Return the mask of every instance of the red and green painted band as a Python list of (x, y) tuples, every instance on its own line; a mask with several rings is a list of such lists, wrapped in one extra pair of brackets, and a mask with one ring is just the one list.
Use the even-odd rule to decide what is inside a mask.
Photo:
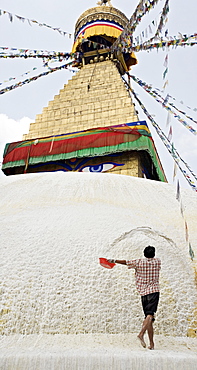
[[(6, 154), (3, 162), (2, 169), (19, 166), (25, 166), (28, 157), (28, 164), (31, 165), (38, 163), (46, 163), (52, 161), (63, 160), (73, 158), (79, 158), (91, 156), (92, 157), (105, 155), (113, 153), (122, 152), (132, 150), (143, 150), (147, 151), (150, 155), (152, 159), (156, 169), (158, 175), (160, 180), (166, 182), (165, 176), (158, 157), (154, 144), (152, 140), (149, 136), (137, 135), (130, 135), (126, 134), (126, 137), (118, 134), (121, 133), (117, 133), (115, 138), (112, 136), (108, 136), (108, 145), (102, 146), (95, 146), (95, 140), (92, 144), (89, 142), (88, 146), (82, 148), (80, 147), (77, 149), (69, 152), (65, 151), (62, 147), (58, 145), (59, 149), (59, 153), (49, 152), (50, 150), (49, 146), (52, 146), (52, 141), (48, 142), (48, 147), (46, 153), (43, 155), (42, 149), (40, 152), (40, 155), (33, 155), (34, 151), (32, 147), (36, 148), (38, 144), (34, 146), (31, 141), (31, 148), (29, 154), (29, 146), (18, 148), (19, 151), (16, 156), (11, 150), (9, 158)], [(129, 135), (133, 137), (128, 140)], [(123, 141), (127, 138), (127, 141)]]

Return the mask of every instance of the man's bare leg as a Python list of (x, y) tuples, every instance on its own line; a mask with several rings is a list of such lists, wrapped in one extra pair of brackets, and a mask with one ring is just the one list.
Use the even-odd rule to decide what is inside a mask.
[(143, 323), (142, 328), (138, 336), (139, 341), (140, 339), (141, 344), (145, 349), (146, 345), (146, 344), (144, 340), (144, 335), (147, 329), (148, 332), (148, 336), (150, 334), (149, 338), (150, 342), (150, 346), (149, 349), (153, 349), (154, 348), (153, 337), (153, 329), (152, 322), (153, 316), (148, 314)]
[(147, 328), (148, 334), (150, 345), (148, 348), (151, 350), (155, 349), (154, 348), (153, 336), (154, 332), (153, 331), (153, 322), (151, 319), (151, 323), (149, 327)]

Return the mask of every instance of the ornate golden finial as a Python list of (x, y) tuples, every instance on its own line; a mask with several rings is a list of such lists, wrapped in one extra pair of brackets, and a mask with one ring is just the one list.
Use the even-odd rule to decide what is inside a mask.
[(109, 6), (113, 6), (112, 5), (110, 0), (100, 0), (102, 1), (98, 1), (97, 4), (98, 5), (102, 6), (103, 5), (107, 5), (108, 3)]

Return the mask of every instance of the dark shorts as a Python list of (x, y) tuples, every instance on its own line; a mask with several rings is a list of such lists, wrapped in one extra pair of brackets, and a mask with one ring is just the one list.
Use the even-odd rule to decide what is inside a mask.
[(145, 316), (146, 318), (148, 314), (154, 316), (154, 313), (156, 313), (159, 300), (159, 292), (155, 292), (144, 296), (141, 296), (142, 305)]

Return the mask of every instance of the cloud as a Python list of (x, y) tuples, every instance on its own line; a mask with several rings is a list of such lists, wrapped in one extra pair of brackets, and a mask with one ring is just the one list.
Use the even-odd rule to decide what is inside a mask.
[(29, 117), (24, 117), (17, 121), (8, 117), (8, 116), (4, 114), (0, 114), (0, 161), (2, 161), (4, 148), (6, 143), (23, 140), (22, 139), (22, 135), (28, 132), (29, 130), (29, 126), (32, 121)]

